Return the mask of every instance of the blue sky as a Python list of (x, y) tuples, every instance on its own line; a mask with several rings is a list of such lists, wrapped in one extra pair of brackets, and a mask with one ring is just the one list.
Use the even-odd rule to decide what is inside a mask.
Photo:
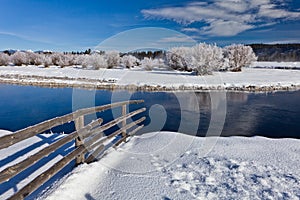
[[(169, 29), (180, 32), (177, 34), (171, 31), (164, 34), (146, 29), (135, 34), (126, 40), (128, 44), (136, 42), (143, 43), (135, 38), (138, 33), (144, 39), (151, 38), (151, 43), (160, 42), (178, 43), (193, 39), (198, 42), (216, 43), (221, 46), (232, 43), (275, 43), (300, 42), (300, 1), (296, 0), (220, 0), (198, 1), (184, 1), (172, 0), (150, 1), (133, 0), (129, 1), (107, 0), (92, 0), (86, 1), (74, 0), (70, 1), (62, 0), (2, 0), (0, 4), (0, 12), (2, 16), (0, 20), (0, 50), (9, 49), (28, 49), (37, 50), (46, 49), (58, 51), (79, 51), (94, 47), (116, 34), (136, 28), (155, 27)], [(185, 39), (180, 33), (188, 35)], [(115, 41), (115, 45), (121, 40)]]

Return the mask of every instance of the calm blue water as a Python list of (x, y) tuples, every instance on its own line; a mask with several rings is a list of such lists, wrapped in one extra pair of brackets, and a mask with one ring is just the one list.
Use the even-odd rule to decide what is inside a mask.
[[(164, 130), (169, 131), (178, 131), (199, 136), (205, 136), (211, 121), (212, 114), (210, 93), (204, 92), (199, 93), (183, 92), (176, 93), (164, 92), (143, 92), (113, 91), (100, 90), (96, 91), (67, 88), (46, 88), (30, 86), (21, 86), (0, 84), (0, 129), (4, 129), (15, 131), (51, 118), (63, 115), (72, 112), (72, 105), (77, 108), (101, 105), (111, 103), (112, 98), (114, 102), (131, 99), (145, 99), (145, 104), (137, 106), (130, 106), (131, 110), (138, 107), (145, 106), (147, 110), (146, 128), (140, 132)], [(228, 92), (226, 95), (226, 117), (224, 127), (222, 131), (222, 136), (242, 135), (247, 136), (262, 136), (274, 138), (300, 138), (300, 91), (292, 92), (280, 92), (264, 94), (260, 94), (236, 92)], [(70, 132), (74, 130), (74, 123), (69, 124), (50, 130), (53, 131), (60, 131)], [(113, 119), (113, 113), (108, 111), (97, 115), (103, 117), (107, 120)], [(186, 100), (187, 106), (183, 108), (180, 104), (181, 100)], [(149, 108), (151, 113), (149, 118)], [(185, 126), (180, 126), (181, 122)], [(89, 119), (93, 119), (92, 115)]]

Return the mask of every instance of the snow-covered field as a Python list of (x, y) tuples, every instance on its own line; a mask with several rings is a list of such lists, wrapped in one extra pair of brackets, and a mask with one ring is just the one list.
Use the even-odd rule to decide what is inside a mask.
[[(68, 199), (72, 200), (89, 199), (300, 199), (300, 193), (300, 141), (295, 139), (269, 139), (261, 137), (252, 137), (204, 138), (189, 136), (180, 133), (162, 132), (155, 132), (133, 137), (128, 143), (122, 145), (116, 150), (112, 149), (99, 161), (88, 165), (84, 164), (76, 168), (62, 179), (47, 188), (38, 198), (51, 200)], [(206, 152), (205, 145), (216, 142), (217, 142), (211, 150)], [(10, 152), (0, 153), (2, 159)], [(0, 196), (1, 200), (6, 196)]]
[(80, 69), (75, 67), (69, 67), (63, 68), (55, 67), (45, 68), (34, 66), (23, 66), (19, 67), (13, 66), (2, 66), (0, 69), (0, 82), (5, 83), (12, 83), (32, 85), (81, 87), (98, 88), (127, 89), (163, 90), (190, 90), (213, 89), (243, 90), (247, 91), (252, 90), (269, 90), (292, 89), (299, 89), (300, 85), (300, 70), (268, 69), (244, 68), (242, 72), (216, 72), (212, 75), (204, 76), (196, 76), (189, 72), (170, 71), (161, 69), (156, 69), (152, 71), (145, 71), (138, 68), (132, 69), (111, 69), (89, 70)]

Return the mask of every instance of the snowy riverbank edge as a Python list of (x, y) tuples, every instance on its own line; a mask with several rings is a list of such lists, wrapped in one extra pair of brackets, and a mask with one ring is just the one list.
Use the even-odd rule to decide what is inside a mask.
[(45, 68), (34, 66), (0, 66), (0, 83), (26, 85), (42, 86), (47, 87), (69, 87), (95, 89), (105, 89), (116, 90), (121, 89), (132, 90), (155, 91), (180, 91), (216, 90), (251, 91), (266, 91), (289, 90), (300, 90), (300, 70), (268, 69), (244, 68), (242, 72), (216, 72), (212, 75), (204, 76), (196, 76), (188, 72), (171, 71), (159, 69), (151, 71), (146, 71), (139, 69), (111, 69), (89, 70), (73, 67), (63, 68), (55, 67)]

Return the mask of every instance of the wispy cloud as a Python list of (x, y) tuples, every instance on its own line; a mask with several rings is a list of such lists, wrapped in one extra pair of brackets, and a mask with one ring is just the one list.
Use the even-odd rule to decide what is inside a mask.
[[(186, 5), (178, 7), (170, 7), (149, 9), (145, 9), (141, 11), (146, 18), (163, 19), (172, 20), (183, 25), (183, 31), (190, 32), (197, 32), (203, 35), (218, 36), (233, 36), (245, 31), (259, 27), (269, 26), (277, 23), (282, 20), (299, 20), (300, 16), (300, 12), (297, 10), (292, 11), (286, 8), (286, 1), (280, 0), (213, 0), (209, 2), (211, 3), (203, 2), (187, 3)], [(205, 25), (201, 27), (195, 27), (195, 22), (203, 22)]]
[(176, 36), (174, 36), (162, 38), (159, 40), (158, 41), (158, 42), (169, 43), (183, 43), (187, 42), (185, 43), (195, 42), (192, 38), (185, 36), (187, 37), (184, 37), (180, 35)]
[(34, 42), (36, 42), (48, 44), (52, 44), (54, 43), (47, 40), (43, 40), (39, 39), (29, 36), (15, 33), (6, 31), (1, 31), (0, 29), (0, 35), (5, 35), (15, 37), (20, 39), (29, 41)]

